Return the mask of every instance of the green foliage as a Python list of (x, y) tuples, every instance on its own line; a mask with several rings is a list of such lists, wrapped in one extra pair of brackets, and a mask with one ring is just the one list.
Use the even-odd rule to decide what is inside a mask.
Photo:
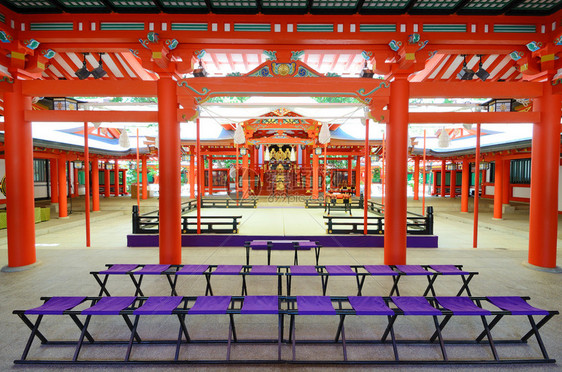
[(359, 103), (361, 102), (352, 97), (310, 97), (319, 103)]
[(247, 101), (250, 97), (246, 96), (219, 96), (215, 97), (212, 97), (205, 102), (212, 103), (243, 103)]
[(113, 102), (132, 103), (157, 103), (158, 101), (157, 97), (112, 97), (109, 102)]

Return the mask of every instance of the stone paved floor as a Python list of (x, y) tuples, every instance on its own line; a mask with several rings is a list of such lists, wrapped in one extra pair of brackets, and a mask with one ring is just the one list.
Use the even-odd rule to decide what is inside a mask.
[[(99, 289), (89, 272), (100, 269), (107, 263), (157, 263), (159, 250), (152, 248), (126, 248), (125, 235), (130, 232), (130, 199), (122, 198), (111, 205), (102, 202), (104, 212), (96, 213), (92, 226), (92, 248), (85, 248), (83, 217), (76, 213), (67, 220), (54, 220), (37, 226), (37, 256), (40, 264), (34, 269), (0, 275), (0, 371), (32, 370), (37, 371), (67, 371), (132, 370), (136, 371), (179, 370), (186, 366), (133, 366), (114, 368), (102, 366), (73, 367), (49, 366), (14, 366), (12, 360), (19, 358), (29, 332), (12, 310), (38, 306), (40, 296), (67, 295), (96, 295)], [(532, 270), (522, 264), (527, 258), (528, 236), (528, 217), (525, 211), (505, 216), (504, 221), (493, 221), (485, 201), (480, 216), (479, 249), (472, 249), (472, 214), (460, 214), (454, 201), (432, 199), (436, 215), (436, 232), (440, 240), (439, 249), (408, 249), (408, 264), (461, 264), (480, 273), (472, 282), (473, 295), (518, 295), (531, 297), (531, 304), (544, 308), (562, 310), (562, 301), (560, 297), (561, 274)], [(437, 369), (467, 371), (475, 369), (485, 371), (499, 370), (544, 371), (562, 370), (562, 318), (558, 316), (546, 325), (541, 333), (551, 357), (560, 361), (558, 365), (456, 366), (404, 366), (376, 368), (380, 370), (432, 371)], [(217, 248), (186, 248), (182, 250), (182, 263), (242, 264), (244, 260), (243, 248), (221, 247)], [(320, 264), (383, 264), (383, 249), (331, 248), (323, 250)], [(204, 371), (323, 370), (375, 370), (372, 366), (279, 366), (220, 365), (216, 366), (189, 366), (190, 370)], [(275, 337), (275, 320), (264, 317), (241, 317), (237, 324), (240, 335)], [(337, 320), (330, 317), (311, 316), (297, 322), (297, 332), (329, 337), (334, 332)], [(194, 335), (202, 337), (206, 334), (218, 337), (227, 337), (227, 318), (215, 317), (211, 320), (202, 318), (191, 323)], [(420, 337), (431, 333), (431, 321), (416, 318), (406, 320), (396, 328), (399, 336)], [(274, 346), (246, 346), (233, 348), (233, 358), (271, 358), (277, 353)], [(298, 358), (312, 357), (316, 359), (341, 355), (341, 348), (333, 346), (302, 346), (297, 348)], [(224, 358), (225, 345), (194, 347), (181, 352), (186, 357)], [(356, 347), (349, 348), (350, 358), (375, 357), (387, 358), (392, 349), (384, 347)], [(178, 285), (180, 295), (200, 295), (204, 293), (204, 280), (200, 278), (187, 278)], [(294, 282), (295, 294), (317, 294), (321, 287), (318, 278), (301, 278)], [(330, 281), (328, 295), (346, 295), (356, 284), (346, 278), (335, 278)], [(256, 279), (248, 282), (250, 294), (275, 294), (276, 282)], [(238, 294), (241, 282), (227, 278), (212, 282), (217, 294)], [(402, 357), (413, 358), (428, 355), (438, 357), (438, 348), (400, 346)], [(526, 346), (500, 347), (500, 356), (517, 356), (540, 352), (533, 341)], [(390, 282), (368, 278), (364, 290), (364, 295), (386, 295)], [(95, 325), (98, 332), (117, 331), (118, 335), (126, 337), (126, 328), (122, 321), (108, 319)], [(489, 355), (488, 348), (450, 347), (451, 357)], [(167, 283), (156, 278), (147, 278), (143, 286), (147, 294), (166, 294)], [(477, 324), (468, 319), (448, 326), (447, 332), (478, 333)], [(108, 285), (113, 295), (131, 295), (132, 285), (129, 281), (116, 279)], [(350, 319), (346, 324), (347, 337), (361, 337), (369, 332), (359, 322)], [(143, 358), (161, 358), (174, 350), (158, 347), (137, 349)], [(452, 279), (436, 282), (436, 288), (440, 294), (453, 295), (460, 283)], [(100, 348), (93, 351), (85, 351), (83, 357), (95, 358), (100, 353), (120, 357), (125, 353), (123, 348)], [(414, 278), (405, 278), (402, 295), (417, 295), (423, 284)], [(497, 337), (520, 333), (519, 322), (508, 321), (506, 327), (496, 329)], [(76, 331), (74, 324), (45, 322), (46, 330), (52, 332)], [(163, 333), (177, 331), (175, 324), (160, 321), (145, 323), (145, 327), (161, 329)], [(5, 231), (0, 233), (0, 267), (7, 264)], [(290, 264), (290, 255), (276, 255), (276, 264)], [(314, 264), (312, 255), (301, 255), (301, 264)], [(35, 345), (34, 351), (36, 358), (50, 353)], [(383, 324), (373, 320), (372, 328), (380, 330)], [(283, 348), (284, 358), (290, 357), (290, 347)], [(410, 209), (419, 208), (418, 202), (410, 201)], [(407, 325), (416, 325), (416, 331), (412, 333)], [(62, 355), (63, 350), (56, 350), (54, 355)], [(559, 249), (558, 260), (560, 265), (562, 257)]]

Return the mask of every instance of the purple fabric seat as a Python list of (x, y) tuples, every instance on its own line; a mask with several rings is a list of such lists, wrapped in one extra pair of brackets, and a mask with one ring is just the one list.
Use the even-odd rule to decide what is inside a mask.
[(317, 247), (317, 244), (314, 242), (310, 242), (310, 241), (308, 242), (299, 242), (298, 245), (298, 249), (301, 250), (309, 250), (315, 247)]
[(249, 274), (250, 275), (277, 275), (277, 268), (276, 266), (266, 265), (253, 265)]
[(336, 311), (333, 307), (330, 297), (326, 296), (297, 296), (297, 309), (299, 315), (336, 315)]
[(404, 315), (442, 315), (441, 311), (436, 309), (432, 306), (429, 303), (424, 297), (397, 296), (391, 297), (391, 298), (395, 305), (404, 312)]
[(528, 304), (525, 300), (520, 297), (506, 296), (500, 297), (487, 297), (488, 300), (494, 305), (503, 310), (511, 312), (512, 315), (547, 315), (550, 313), (547, 311), (542, 309), (536, 308)]
[(272, 250), (293, 250), (294, 248), (294, 242), (292, 241), (272, 241)]
[(239, 275), (242, 269), (242, 265), (218, 265), (215, 270), (210, 274), (215, 275)]
[(355, 311), (357, 315), (395, 315), (394, 311), (390, 309), (383, 299), (382, 297), (368, 296), (350, 296), (348, 298), (351, 305)]
[(167, 270), (171, 265), (149, 264), (150, 265), (146, 265), (139, 270), (138, 270), (132, 273), (135, 275), (158, 275)]
[(406, 275), (433, 275), (434, 273), (424, 269), (421, 265), (396, 265), (396, 268)]
[(466, 275), (470, 274), (469, 272), (461, 270), (455, 266), (453, 265), (430, 265), (430, 268), (443, 275)]
[(292, 275), (305, 276), (315, 276), (319, 275), (318, 271), (316, 270), (315, 266), (309, 266), (305, 265), (303, 266), (290, 266), (290, 274)]
[(136, 264), (115, 264), (106, 270), (98, 272), (100, 273), (98, 274), (126, 274), (133, 270), (137, 268), (139, 266)]
[(255, 250), (266, 250), (268, 246), (267, 241), (263, 240), (261, 241), (257, 241), (255, 240), (250, 243), (250, 247)]
[(389, 266), (385, 265), (366, 265), (365, 264), (364, 269), (372, 275), (391, 275), (395, 276), (400, 274), (395, 271)]
[(174, 274), (179, 275), (200, 275), (204, 273), (208, 268), (208, 265), (184, 265), (184, 266)]
[(25, 311), (25, 314), (52, 315), (61, 315), (65, 311), (73, 308), (78, 305), (84, 301), (86, 297), (53, 297), (46, 301), (43, 305), (38, 307), (31, 309)]
[(445, 308), (452, 311), (454, 315), (489, 315), (492, 313), (490, 311), (481, 308), (474, 304), (474, 303), (470, 298), (466, 297), (446, 297), (438, 296), (440, 297), (435, 297), (439, 304)]
[(81, 314), (86, 315), (119, 315), (120, 311), (128, 307), (135, 301), (136, 297), (103, 297), (94, 305), (82, 311)]
[(142, 306), (133, 311), (133, 315), (169, 315), (174, 310), (178, 307), (182, 300), (182, 296), (151, 296), (146, 300)]
[(326, 271), (331, 275), (336, 276), (355, 276), (356, 274), (351, 268), (350, 266), (340, 265), (329, 265), (325, 266)]
[(231, 301), (231, 296), (207, 296), (203, 297), (198, 297), (193, 305), (187, 314), (225, 314)]
[(244, 299), (243, 305), (240, 311), (241, 314), (278, 314), (279, 310), (279, 301), (278, 296), (246, 296)]

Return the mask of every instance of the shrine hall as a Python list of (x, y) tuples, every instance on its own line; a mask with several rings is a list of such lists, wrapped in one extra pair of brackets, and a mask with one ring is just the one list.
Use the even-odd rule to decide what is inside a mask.
[(40, 364), (47, 370), (69, 365), (98, 365), (110, 371), (131, 364), (140, 370), (173, 369), (176, 364), (228, 365), (227, 369), (266, 368), (351, 368), (352, 364), (433, 371), (436, 365), (471, 365), (488, 370), (501, 368), (551, 370), (562, 356), (562, 326), (556, 321), (560, 307), (559, 227), (562, 208), (561, 190), (562, 42), (562, 0), (129, 0), (0, 0), (0, 259), (2, 287), (0, 361), (3, 370), (17, 369), (15, 364)]

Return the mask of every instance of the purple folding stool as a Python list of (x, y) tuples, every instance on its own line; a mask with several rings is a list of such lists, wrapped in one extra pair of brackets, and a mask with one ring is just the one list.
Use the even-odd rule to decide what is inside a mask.
[(287, 296), (291, 295), (292, 276), (318, 276), (320, 275), (316, 267), (307, 265), (302, 265), (300, 266), (290, 266), (289, 271), (286, 276)]
[[(110, 294), (106, 287), (110, 275), (124, 275), (128, 274), (140, 266), (137, 264), (113, 264), (107, 269), (102, 271), (96, 272), (90, 272), (94, 277), (94, 278), (100, 286), (100, 291), (98, 295), (99, 296), (105, 295), (110, 296)], [(105, 275), (103, 281), (99, 277), (99, 275)]]
[[(143, 266), (138, 270), (130, 272), (129, 271), (129, 275), (136, 289), (135, 292), (135, 296), (145, 296), (141, 289), (141, 286), (144, 275), (160, 275), (170, 268), (171, 265), (161, 264), (148, 264)], [(139, 276), (139, 280), (136, 280), (135, 276)]]
[(443, 339), (441, 333), (441, 329), (438, 320), (436, 316), (443, 315), (443, 312), (432, 306), (425, 297), (397, 296), (390, 297), (392, 301), (405, 316), (432, 316), (444, 361), (448, 360)]
[[(348, 265), (327, 265), (322, 268), (326, 271), (327, 275), (321, 275), (322, 283), (322, 287), (324, 297), (326, 294), (328, 281), (330, 276), (351, 276), (355, 277), (358, 289), (358, 296), (361, 292), (362, 283), (360, 283), (359, 277), (357, 273)], [(365, 276), (363, 274), (363, 281)]]
[[(209, 265), (183, 265), (180, 269), (173, 273), (166, 274), (171, 288), (171, 296), (178, 296), (176, 289), (178, 275), (196, 275), (194, 276), (202, 275), (209, 270)], [(171, 279), (172, 274), (174, 277), (172, 281), (172, 277)]]
[(278, 296), (282, 296), (282, 274), (277, 266), (267, 265), (252, 265), (249, 272), (242, 273), (243, 286), (242, 293), (243, 296), (248, 294), (247, 292), (246, 275), (255, 276), (259, 275), (260, 276), (277, 276), (278, 280), (277, 279), (278, 289)]
[(462, 280), (463, 284), (456, 296), (460, 296), (465, 291), (468, 296), (472, 296), (468, 285), (474, 276), (478, 274), (478, 272), (468, 271), (462, 270), (462, 266), (458, 265), (429, 265), (428, 267), (437, 272), (441, 275), (453, 275), (460, 276)]
[[(39, 338), (42, 344), (49, 344), (48, 340), (38, 329), (42, 320), (44, 315), (62, 315), (67, 311), (81, 304), (87, 298), (83, 296), (81, 297), (51, 297), (42, 305), (38, 307), (26, 310), (16, 310), (13, 313), (19, 316), (26, 325), (31, 329), (31, 333), (29, 337), (21, 357), (22, 361), (26, 359), (33, 341), (35, 337)], [(81, 328), (82, 324), (76, 316), (76, 314), (69, 313), (68, 315), (72, 318), (79, 328)], [(34, 323), (29, 319), (28, 315), (37, 315), (37, 319)]]
[[(123, 310), (131, 306), (135, 301), (137, 297), (129, 296), (124, 297), (116, 296), (114, 297), (103, 297), (92, 306), (81, 311), (81, 315), (86, 315), (86, 319), (80, 335), (72, 361), (77, 361), (89, 324), (93, 315), (122, 315), (129, 329), (134, 328), (127, 314), (122, 313)], [(137, 341), (141, 343), (141, 339), (135, 331), (134, 336)], [(92, 340), (89, 342), (93, 342), (93, 338)]]
[[(431, 291), (433, 297), (435, 293), (433, 286), (436, 279), (439, 274), (437, 272), (433, 272), (425, 269), (422, 265), (395, 265), (395, 268), (399, 270), (402, 275), (411, 276), (425, 276), (428, 281), (428, 285), (422, 295), (425, 296)], [(396, 293), (399, 297), (398, 289), (396, 289)]]
[[(217, 265), (214, 270), (205, 273), (205, 277), (207, 282), (207, 286), (206, 290), (205, 295), (213, 296), (213, 293), (211, 283), (211, 275), (233, 275), (237, 276), (242, 274), (243, 265)], [(243, 278), (242, 291), (242, 295), (244, 292), (244, 280)]]
[[(393, 281), (393, 285), (390, 291), (390, 295), (396, 294), (399, 295), (398, 284), (402, 274), (394, 270), (391, 266), (385, 265), (363, 265), (364, 269), (372, 276), (390, 276)], [(361, 287), (362, 289), (362, 284)]]
[[(290, 315), (289, 336), (289, 340), (292, 344), (292, 360), (296, 361), (296, 336), (295, 315), (313, 315), (317, 316), (322, 315), (338, 315), (338, 314), (332, 303), (330, 296), (296, 296), (296, 310), (294, 310), (294, 302), (289, 304), (290, 305), (288, 313)], [(340, 315), (340, 320), (337, 331), (336, 342), (339, 338), (341, 332), (344, 361), (347, 361), (347, 354), (345, 340), (345, 334), (343, 327), (344, 315)]]

